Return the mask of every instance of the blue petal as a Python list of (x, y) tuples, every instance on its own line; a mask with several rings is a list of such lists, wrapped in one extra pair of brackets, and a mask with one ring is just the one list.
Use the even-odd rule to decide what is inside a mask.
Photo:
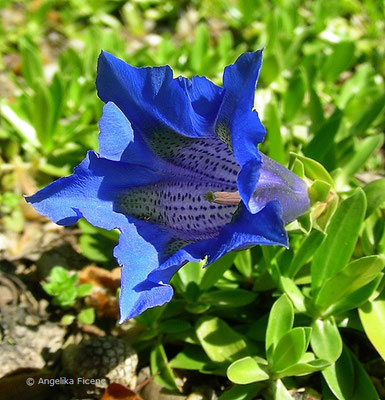
[(74, 223), (83, 216), (93, 225), (105, 229), (119, 228), (118, 224), (126, 218), (113, 210), (115, 201), (118, 193), (131, 187), (153, 183), (160, 179), (159, 175), (147, 168), (140, 166), (132, 165), (100, 158), (94, 152), (90, 151), (82, 162), (74, 170), (74, 174), (57, 180), (32, 196), (25, 198), (40, 214), (48, 217), (53, 221), (62, 225), (69, 225)]
[(282, 208), (282, 217), (285, 223), (292, 221), (305, 213), (308, 209), (310, 205), (306, 183), (291, 171), (261, 153), (262, 157), (263, 165), (258, 183), (257, 188), (253, 195), (254, 201), (258, 204), (263, 205), (272, 200), (278, 200)]
[(133, 126), (135, 132), (140, 130), (144, 135), (161, 130), (169, 130), (188, 137), (208, 137), (207, 133), (199, 129), (200, 127), (190, 100), (178, 81), (173, 79), (173, 74), (171, 68), (167, 66), (161, 67), (155, 67), (135, 68), (118, 59), (106, 52), (102, 52), (98, 61), (98, 71), (96, 83), (99, 97), (106, 103), (112, 101), (122, 110)]
[(208, 264), (211, 264), (227, 253), (234, 250), (239, 250), (256, 245), (278, 245), (288, 247), (288, 239), (287, 234), (284, 228), (284, 223), (281, 217), (282, 211), (280, 205), (277, 201), (272, 201), (266, 204), (264, 208), (255, 214), (250, 213), (247, 209), (241, 206), (234, 216), (233, 221), (229, 224), (224, 226), (219, 235), (207, 250), (208, 258)]
[(118, 161), (122, 159), (122, 156), (127, 147), (134, 139), (132, 128), (130, 123), (118, 107), (113, 102), (108, 102), (103, 108), (103, 114), (99, 122), (100, 133), (98, 138), (99, 144), (99, 156), (112, 160)]
[(214, 127), (218, 112), (222, 102), (224, 92), (223, 88), (216, 85), (204, 77), (194, 76), (191, 81), (189, 79), (182, 77), (178, 77), (178, 82), (187, 94), (191, 102), (193, 109), (196, 115), (192, 114), (200, 131), (206, 132), (210, 132), (211, 136), (214, 136)]
[(257, 113), (252, 110), (254, 102), (254, 94), (262, 61), (262, 50), (256, 52), (243, 54), (237, 59), (235, 63), (225, 68), (223, 82), (225, 92), (222, 104), (216, 122), (216, 131), (219, 138), (224, 142), (233, 150), (235, 158), (242, 169), (237, 181), (240, 195), (248, 210), (256, 214), (260, 209), (260, 205), (256, 203), (252, 196), (255, 190), (259, 177), (258, 171), (261, 167), (261, 159), (257, 147), (259, 143), (263, 140), (265, 134), (265, 130), (258, 117)]
[(152, 307), (159, 306), (171, 300), (174, 291), (170, 285), (163, 283), (149, 283), (143, 284), (150, 272), (154, 270), (160, 264), (158, 259), (160, 248), (164, 247), (167, 236), (151, 225), (137, 221), (127, 225), (121, 232), (119, 243), (115, 249), (114, 254), (119, 264), (123, 265), (121, 276), (121, 290), (119, 302), (120, 312), (120, 324), (125, 321), (138, 315), (147, 309)]

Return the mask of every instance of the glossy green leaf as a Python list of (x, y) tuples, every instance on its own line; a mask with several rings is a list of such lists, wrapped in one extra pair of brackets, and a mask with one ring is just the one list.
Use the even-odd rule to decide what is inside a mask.
[(238, 252), (234, 260), (234, 264), (240, 273), (246, 277), (250, 277), (251, 275), (253, 265), (252, 264), (251, 252), (250, 249), (248, 249)]
[(334, 188), (334, 182), (327, 170), (318, 162), (310, 158), (299, 155), (295, 153), (291, 153), (303, 163), (305, 171), (307, 177), (313, 180), (319, 180), (324, 181), (328, 183)]
[(273, 394), (273, 399), (276, 400), (293, 400), (293, 399), (289, 392), (283, 383), (280, 379), (279, 379), (275, 381), (271, 381), (270, 384)]
[(202, 290), (206, 290), (213, 286), (218, 280), (218, 279), (222, 277), (225, 271), (229, 269), (233, 263), (235, 258), (237, 254), (236, 252), (231, 252), (220, 258), (218, 261), (217, 261), (205, 268), (203, 272), (203, 277), (202, 275), (200, 286)]
[(234, 361), (248, 354), (247, 345), (242, 335), (241, 335), (234, 330), (225, 322), (219, 318), (210, 316), (205, 316), (198, 320), (196, 327), (196, 334), (202, 346), (209, 358), (213, 361), (217, 362)]
[(367, 106), (363, 112), (359, 117), (357, 121), (355, 121), (350, 129), (350, 135), (355, 136), (362, 136), (372, 124), (375, 120), (383, 111), (385, 107), (385, 94), (382, 94), (378, 97)]
[(20, 40), (19, 45), (21, 56), (21, 67), (22, 73), (24, 78), (30, 86), (33, 86), (35, 80), (43, 77), (43, 65), (40, 53), (37, 46), (27, 37), (22, 37)]
[(271, 367), (275, 372), (279, 372), (297, 363), (301, 358), (305, 352), (307, 347), (307, 335), (304, 328), (297, 327), (291, 330), (284, 335), (280, 340), (274, 350), (272, 354), (271, 363)]
[(344, 166), (340, 173), (336, 178), (336, 182), (337, 186), (342, 186), (346, 184), (351, 177), (363, 167), (368, 160), (382, 145), (384, 141), (384, 136), (382, 133), (377, 135), (368, 137), (360, 142), (354, 154), (350, 160)]
[(268, 149), (268, 153), (269, 157), (282, 164), (284, 164), (286, 160), (286, 154), (284, 148), (283, 141), (280, 128), (281, 127), (281, 123), (278, 112), (277, 106), (274, 102), (270, 102), (267, 106), (265, 112), (265, 118), (266, 120), (265, 125), (269, 136)]
[(257, 384), (241, 385), (236, 385), (231, 388), (218, 397), (218, 400), (253, 400), (263, 388), (262, 384), (255, 383)]
[(360, 319), (366, 334), (373, 345), (384, 360), (385, 360), (385, 292), (374, 300), (366, 303), (359, 308), (359, 313)]
[(284, 294), (274, 303), (271, 309), (267, 326), (265, 346), (267, 356), (269, 360), (270, 360), (274, 350), (278, 344), (281, 338), (292, 328), (294, 320), (294, 312), (292, 304), (288, 297)]
[(169, 362), (169, 366), (173, 368), (185, 369), (192, 370), (200, 370), (209, 365), (213, 363), (208, 357), (201, 347), (189, 344), (180, 352)]
[(227, 371), (227, 375), (230, 380), (235, 383), (240, 384), (247, 384), (265, 380), (269, 379), (269, 375), (265, 372), (253, 358), (248, 356), (238, 360), (234, 362), (228, 367)]
[(168, 362), (167, 357), (162, 344), (158, 342), (151, 351), (150, 358), (151, 374), (155, 375), (154, 380), (161, 385), (171, 390), (179, 390), (178, 386), (175, 380), (175, 378), (171, 369)]
[(315, 320), (312, 324), (311, 346), (314, 352), (318, 358), (325, 360), (332, 363), (337, 360), (340, 355), (342, 351), (342, 340), (336, 324), (333, 318), (330, 318), (325, 320), (319, 319)]
[(325, 119), (321, 101), (320, 98), (315, 90), (311, 87), (309, 90), (309, 99), (308, 110), (312, 123), (312, 130), (318, 130), (321, 125), (323, 124)]
[(368, 218), (372, 213), (376, 211), (378, 207), (379, 207), (385, 203), (385, 179), (378, 179), (365, 185), (363, 189), (366, 195), (367, 201), (367, 207), (366, 218)]
[(303, 294), (299, 288), (292, 279), (285, 276), (279, 276), (279, 286), (282, 291), (287, 295), (292, 302), (296, 310), (303, 313), (306, 312), (305, 298)]
[(180, 319), (167, 319), (169, 320), (164, 320), (160, 325), (160, 332), (169, 333), (178, 333), (183, 332), (191, 328), (191, 324), (188, 321)]
[(317, 202), (323, 202), (327, 200), (327, 196), (328, 196), (330, 192), (331, 186), (329, 183), (323, 181), (317, 180), (315, 180), (311, 185), (308, 190), (309, 197), (311, 201), (311, 204), (315, 204)]
[(351, 352), (345, 346), (342, 353), (342, 354), (335, 364), (334, 364), (322, 371), (323, 376), (334, 395), (340, 400), (354, 400), (371, 399), (376, 400), (380, 398), (367, 374), (361, 364)]
[(90, 293), (93, 287), (91, 284), (87, 283), (83, 283), (81, 284), (80, 284), (76, 287), (77, 291), (77, 297), (79, 298), (84, 297)]
[(207, 25), (202, 23), (197, 26), (195, 33), (195, 39), (193, 44), (191, 48), (190, 61), (191, 66), (193, 71), (199, 74), (204, 73), (203, 68), (205, 58), (207, 54), (209, 43), (209, 34), (208, 30)]
[[(261, 69), (261, 75), (260, 77), (261, 81), (265, 83), (265, 85), (269, 85), (277, 79), (279, 75), (280, 71), (280, 63), (276, 55), (272, 54), (265, 56), (263, 63), (264, 67), (265, 68)], [(251, 0), (246, 0), (249, 1)]]
[(305, 148), (305, 154), (306, 156), (319, 161), (322, 161), (328, 153), (333, 145), (334, 139), (339, 129), (343, 114), (340, 110), (336, 110), (332, 115), (320, 128), (315, 134), (313, 138)]
[(199, 299), (200, 302), (208, 304), (212, 306), (225, 307), (241, 307), (251, 303), (256, 299), (257, 293), (241, 289), (233, 289), (223, 289), (204, 293)]
[(312, 286), (313, 296), (316, 296), (319, 289), (327, 279), (329, 279), (343, 269), (351, 257), (360, 229), (366, 210), (366, 200), (364, 192), (361, 189), (357, 189), (354, 194), (342, 202), (337, 209), (327, 229), (327, 237), (315, 252), (311, 266)]
[(284, 117), (286, 121), (291, 121), (295, 116), (302, 104), (305, 93), (305, 82), (301, 73), (297, 72), (290, 81), (287, 89), (284, 94), (283, 101), (283, 111)]
[(25, 118), (18, 113), (17, 110), (7, 104), (0, 103), (0, 115), (10, 123), (22, 140), (34, 147), (39, 147), (39, 142), (37, 138), (36, 131), (32, 124), (28, 122)]
[(301, 376), (310, 374), (315, 372), (320, 371), (326, 368), (331, 364), (325, 360), (317, 359), (307, 362), (309, 363), (302, 363), (300, 362), (281, 371), (280, 370), (279, 377), (292, 376)]
[(48, 89), (44, 81), (37, 81), (34, 86), (35, 92), (32, 100), (34, 108), (32, 122), (34, 127), (36, 131), (37, 137), (43, 149), (47, 151), (47, 152), (51, 150), (53, 145), (52, 126), (53, 111), (53, 107), (52, 98)]
[(333, 276), (322, 285), (318, 294), (314, 300), (314, 304), (318, 310), (327, 310), (330, 306), (364, 286), (376, 278), (384, 267), (385, 263), (385, 256), (368, 256), (355, 260), (349, 264), (337, 274)]
[(352, 64), (354, 60), (354, 55), (355, 47), (354, 42), (348, 41), (342, 41), (336, 45), (332, 53), (328, 58), (324, 66), (323, 70), (323, 74), (326, 80), (331, 81), (335, 81), (341, 73), (349, 68)]
[(319, 231), (314, 230), (308, 235), (297, 250), (286, 272), (284, 272), (286, 276), (290, 277), (294, 277), (298, 272), (311, 258), (324, 239), (326, 235)]
[(366, 285), (355, 291), (349, 295), (342, 298), (338, 301), (332, 304), (326, 312), (322, 312), (325, 318), (332, 315), (348, 311), (358, 307), (362, 305), (372, 297), (375, 293), (378, 288), (382, 278), (385, 275), (381, 272), (376, 278)]
[(95, 319), (95, 310), (92, 308), (87, 308), (82, 310), (81, 310), (77, 316), (78, 321), (83, 324), (87, 325), (91, 325), (94, 323)]

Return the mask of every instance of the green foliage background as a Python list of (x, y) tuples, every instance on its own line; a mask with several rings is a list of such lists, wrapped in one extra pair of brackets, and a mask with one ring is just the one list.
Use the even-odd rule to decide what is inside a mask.
[[(375, 0), (275, 0), (219, 0), (207, 1), (113, 0), (54, 0), (14, 1), (1, 0), (0, 5), (0, 170), (2, 186), (0, 196), (1, 220), (5, 229), (22, 231), (24, 222), (18, 201), (20, 189), (15, 168), (27, 171), (42, 186), (55, 178), (68, 174), (90, 148), (97, 150), (97, 125), (102, 105), (95, 92), (96, 61), (102, 47), (135, 66), (169, 64), (178, 76), (205, 75), (220, 85), (222, 69), (242, 53), (264, 47), (264, 61), (254, 104), (267, 130), (267, 138), (260, 148), (271, 157), (291, 168), (308, 182), (312, 205), (309, 213), (290, 225), (290, 250), (259, 247), (226, 256), (204, 271), (199, 264), (190, 263), (173, 278), (176, 297), (169, 305), (148, 311), (131, 323), (141, 328), (141, 334), (134, 340), (144, 362), (150, 364), (157, 381), (169, 389), (178, 390), (173, 368), (189, 369), (201, 374), (229, 377), (221, 400), (253, 399), (257, 396), (267, 399), (290, 399), (289, 388), (313, 387), (327, 399), (376, 399), (385, 396), (384, 375), (373, 371), (374, 362), (384, 370), (385, 346), (385, 281), (384, 277), (385, 233), (384, 207), (385, 191), (383, 142), (385, 122), (385, 19), (384, 2)], [(111, 249), (116, 238), (114, 233), (96, 230), (82, 222), (80, 244), (84, 256), (102, 265), (112, 264)]]

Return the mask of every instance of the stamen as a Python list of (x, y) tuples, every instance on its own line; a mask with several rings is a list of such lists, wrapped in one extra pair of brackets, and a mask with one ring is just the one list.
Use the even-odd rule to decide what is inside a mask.
[(241, 199), (238, 191), (234, 192), (210, 192), (206, 193), (204, 197), (207, 201), (218, 204), (225, 205), (237, 205), (240, 203)]

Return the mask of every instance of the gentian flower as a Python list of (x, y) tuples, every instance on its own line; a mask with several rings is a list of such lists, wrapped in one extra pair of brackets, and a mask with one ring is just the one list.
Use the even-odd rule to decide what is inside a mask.
[(96, 84), (99, 97), (105, 104), (100, 122), (99, 153), (90, 151), (71, 176), (61, 178), (27, 199), (36, 210), (60, 225), (74, 224), (81, 216), (94, 226), (109, 230), (117, 228), (120, 232), (119, 244), (114, 248), (114, 256), (122, 267), (120, 305), (121, 322), (138, 315), (147, 309), (170, 301), (174, 293), (169, 282), (174, 273), (186, 263), (207, 258), (207, 265), (212, 263), (228, 252), (260, 244), (289, 246), (284, 224), (307, 212), (309, 205), (306, 185), (299, 177), (258, 151), (258, 145), (264, 138), (265, 130), (253, 108), (255, 89), (262, 61), (262, 51), (245, 53), (224, 70), (223, 87), (217, 86), (204, 77), (193, 77), (191, 81), (182, 77), (174, 79), (170, 66), (135, 68), (103, 51), (99, 58)]

